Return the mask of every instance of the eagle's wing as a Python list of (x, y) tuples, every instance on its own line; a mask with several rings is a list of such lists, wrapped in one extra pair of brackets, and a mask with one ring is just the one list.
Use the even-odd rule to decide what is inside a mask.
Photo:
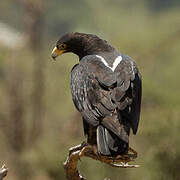
[[(142, 93), (142, 89), (141, 76), (139, 72), (136, 64), (130, 57), (126, 55), (122, 55), (122, 62), (116, 67), (115, 71), (117, 78), (117, 87), (115, 90), (114, 98), (118, 105), (118, 109), (119, 109), (122, 116), (129, 122), (134, 134), (136, 134), (139, 122), (140, 117), (141, 99)], [(123, 93), (123, 97), (119, 95)]]
[(76, 107), (81, 113), (84, 119), (90, 124), (94, 126), (95, 126), (99, 124), (99, 120), (107, 115), (108, 115), (117, 107), (114, 103), (110, 101), (110, 95), (107, 91), (107, 88), (113, 86), (116, 82), (116, 77), (114, 73), (107, 67), (101, 62), (100, 62), (98, 58), (91, 56), (91, 62), (86, 56), (86, 59), (80, 61), (80, 63), (74, 66), (71, 72), (71, 88), (72, 98), (74, 103)]
[[(114, 73), (110, 68), (105, 66), (96, 56), (89, 56), (82, 59), (79, 64), (74, 66), (71, 72), (71, 90), (73, 101), (76, 107), (81, 113), (83, 117), (87, 122), (93, 126), (97, 126), (104, 117), (109, 116), (117, 109), (121, 112), (124, 117), (127, 116), (128, 118), (134, 133), (136, 133), (138, 123), (139, 119), (141, 93), (140, 80), (136, 66), (133, 64), (134, 69), (132, 71), (132, 63), (127, 60), (123, 61), (119, 64)], [(116, 134), (116, 125), (113, 119), (103, 123), (107, 128), (111, 130)]]

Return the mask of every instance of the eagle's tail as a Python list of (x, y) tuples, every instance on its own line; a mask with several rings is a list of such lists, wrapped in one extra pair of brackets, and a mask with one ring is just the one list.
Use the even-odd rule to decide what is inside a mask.
[(114, 155), (123, 154), (127, 152), (128, 150), (128, 142), (126, 142), (119, 138), (119, 137), (109, 130), (101, 125), (99, 125), (97, 129), (97, 144), (98, 152), (103, 155), (109, 155), (113, 156)]
[[(111, 115), (111, 117), (103, 119), (104, 120), (100, 123), (102, 124), (97, 127), (97, 145), (98, 151), (100, 154), (107, 155), (112, 155), (110, 156), (121, 154), (128, 152), (129, 140), (129, 130), (130, 130), (129, 126), (121, 121), (121, 119), (116, 116), (112, 117)], [(110, 118), (114, 118), (113, 121), (108, 119)]]

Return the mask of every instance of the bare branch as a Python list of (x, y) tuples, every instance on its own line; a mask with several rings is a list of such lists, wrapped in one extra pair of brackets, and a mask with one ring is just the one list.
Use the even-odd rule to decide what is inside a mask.
[(124, 168), (135, 168), (140, 167), (137, 165), (129, 165), (128, 162), (133, 161), (137, 158), (137, 152), (131, 148), (129, 148), (129, 152), (128, 153), (123, 155), (119, 155), (115, 157), (101, 155), (100, 156), (94, 148), (95, 147), (85, 143), (83, 143), (79, 145), (71, 148), (69, 150), (69, 154), (64, 164), (64, 168), (66, 172), (66, 176), (68, 180), (84, 180), (77, 168), (78, 160), (82, 157), (88, 157), (99, 161), (107, 164), (113, 167)]
[(8, 169), (4, 164), (1, 169), (0, 167), (0, 180), (1, 180), (7, 175)]

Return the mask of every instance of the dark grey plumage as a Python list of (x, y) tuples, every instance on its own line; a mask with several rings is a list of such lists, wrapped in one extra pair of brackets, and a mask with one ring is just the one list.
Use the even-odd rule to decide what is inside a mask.
[[(84, 119), (91, 128), (97, 128), (97, 140), (98, 150), (103, 154), (109, 155), (110, 154), (123, 153), (127, 151), (128, 145), (128, 140), (130, 128), (132, 128), (134, 134), (136, 134), (139, 120), (140, 113), (141, 93), (141, 78), (136, 66), (134, 62), (127, 56), (122, 55), (122, 60), (115, 70), (114, 72), (109, 68), (104, 65), (95, 55), (91, 55), (83, 57), (79, 64), (74, 66), (71, 73), (71, 91), (74, 103), (76, 107), (81, 113)], [(85, 131), (85, 134), (89, 135), (89, 131)], [(132, 63), (133, 65), (133, 71), (132, 68)]]
[[(58, 41), (57, 45), (63, 43), (68, 46), (72, 45), (67, 52), (71, 51), (79, 55), (80, 60), (79, 63), (74, 66), (71, 72), (71, 92), (73, 101), (77, 109), (81, 114), (83, 119), (84, 131), (88, 138), (88, 143), (97, 145), (98, 152), (105, 155), (114, 155), (126, 153), (128, 150), (130, 128), (132, 129), (134, 134), (136, 134), (140, 117), (141, 95), (142, 91), (141, 82), (141, 77), (136, 64), (129, 56), (120, 54), (120, 52), (103, 40), (94, 35), (78, 33), (67, 35)], [(115, 69), (111, 68), (117, 56), (122, 58)], [(78, 41), (78, 47), (74, 47)], [(106, 61), (104, 63), (102, 59)]]

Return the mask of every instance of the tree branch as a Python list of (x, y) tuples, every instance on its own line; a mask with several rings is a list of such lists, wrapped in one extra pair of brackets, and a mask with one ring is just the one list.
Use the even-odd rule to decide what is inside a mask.
[(8, 169), (4, 164), (1, 169), (0, 167), (0, 180), (1, 180), (7, 175)]
[(97, 149), (95, 149), (95, 147), (90, 145), (86, 143), (82, 143), (82, 144), (76, 146), (69, 149), (69, 154), (66, 161), (64, 163), (64, 167), (66, 174), (67, 179), (70, 180), (84, 180), (84, 179), (81, 175), (78, 169), (77, 170), (78, 160), (82, 157), (88, 157), (99, 161), (107, 164), (113, 167), (124, 168), (136, 168), (140, 166), (136, 165), (129, 165), (128, 162), (133, 161), (137, 158), (137, 152), (131, 148), (130, 147), (128, 153), (123, 155), (119, 155), (115, 157), (100, 155), (97, 153)]

